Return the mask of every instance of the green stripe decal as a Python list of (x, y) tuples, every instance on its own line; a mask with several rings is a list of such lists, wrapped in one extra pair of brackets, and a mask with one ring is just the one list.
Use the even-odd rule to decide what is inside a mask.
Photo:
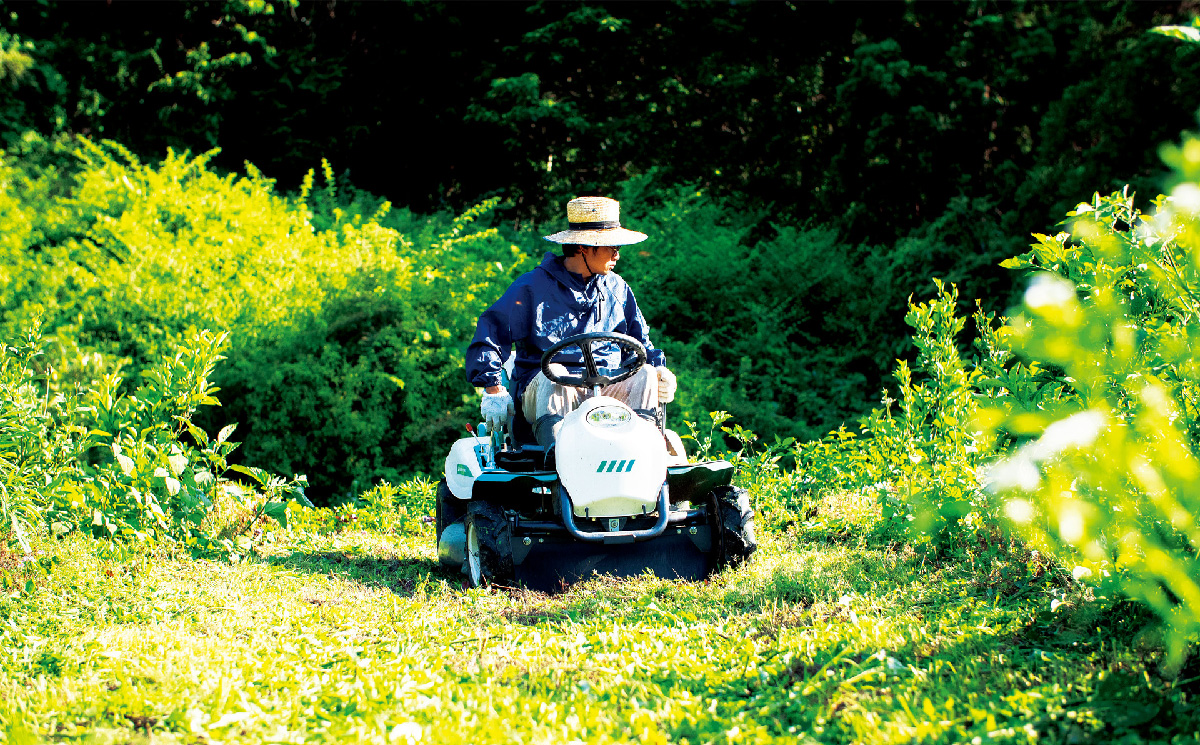
[(600, 463), (595, 473), (606, 473), (610, 472), (619, 473), (623, 472), (627, 473), (631, 471), (636, 460), (631, 460), (611, 461), (603, 460)]

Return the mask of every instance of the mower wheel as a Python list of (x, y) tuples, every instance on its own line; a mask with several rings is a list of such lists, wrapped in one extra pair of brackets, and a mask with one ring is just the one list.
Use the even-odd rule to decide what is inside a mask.
[(465, 521), (466, 535), (466, 556), (463, 569), (470, 587), (481, 587), (487, 584), (511, 584), (514, 576), (514, 566), (511, 546), (512, 526), (499, 506), (482, 501), (472, 501), (469, 505)]
[(436, 496), (436, 534), (439, 541), (446, 527), (460, 520), (466, 515), (468, 503), (455, 497), (449, 489), (446, 480), (442, 479), (438, 484)]
[(750, 557), (756, 550), (758, 545), (755, 533), (754, 512), (750, 505), (749, 494), (745, 489), (732, 486), (722, 486), (709, 493), (709, 506), (712, 513), (716, 532), (719, 536), (718, 545), (718, 567), (735, 566)]

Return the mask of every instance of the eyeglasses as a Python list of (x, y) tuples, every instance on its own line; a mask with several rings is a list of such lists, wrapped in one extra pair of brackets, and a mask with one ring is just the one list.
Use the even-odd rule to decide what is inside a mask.
[(611, 253), (614, 259), (620, 256), (620, 247), (614, 246), (588, 246), (597, 251), (601, 249), (608, 249)]

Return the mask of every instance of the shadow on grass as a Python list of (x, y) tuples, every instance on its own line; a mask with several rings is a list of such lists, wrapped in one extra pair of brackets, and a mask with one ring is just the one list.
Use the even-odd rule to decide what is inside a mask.
[(317, 575), (339, 576), (367, 587), (382, 589), (401, 597), (411, 597), (419, 586), (440, 579), (452, 581), (458, 577), (450, 574), (435, 560), (368, 555), (350, 551), (322, 551), (318, 552), (296, 552), (286, 556), (267, 558), (269, 564), (293, 571)]

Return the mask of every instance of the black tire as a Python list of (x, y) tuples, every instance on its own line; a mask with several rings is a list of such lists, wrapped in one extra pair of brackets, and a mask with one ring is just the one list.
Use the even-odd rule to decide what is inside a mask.
[(718, 569), (737, 565), (749, 558), (759, 548), (755, 531), (754, 512), (751, 506), (748, 492), (744, 489), (732, 486), (722, 486), (710, 492), (708, 499), (716, 535), (717, 561)]
[(467, 546), (463, 569), (468, 586), (475, 587), (496, 584), (511, 587), (514, 577), (514, 568), (511, 544), (512, 532), (511, 524), (498, 506), (483, 501), (472, 501), (469, 505), (465, 521)]
[(467, 512), (467, 507), (469, 503), (454, 496), (448, 487), (446, 480), (442, 479), (437, 486), (435, 519), (437, 540), (440, 539), (446, 527), (455, 522), (463, 519)]

